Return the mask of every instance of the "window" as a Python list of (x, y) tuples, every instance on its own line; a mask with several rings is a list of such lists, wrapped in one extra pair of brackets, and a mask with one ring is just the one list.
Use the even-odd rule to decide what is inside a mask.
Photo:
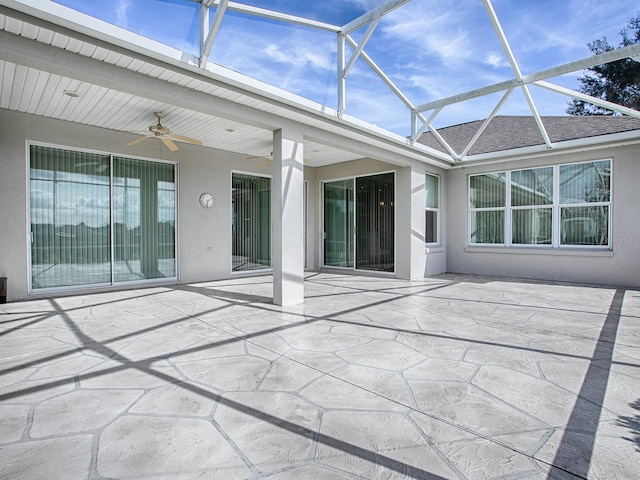
[(552, 247), (573, 246), (609, 246), (609, 235), (611, 190), (610, 186), (611, 160), (588, 162), (470, 176), (469, 185), (469, 220), (471, 244), (493, 244), (511, 246), (539, 245)]
[(232, 272), (271, 269), (271, 178), (238, 173), (232, 173)]
[(560, 166), (559, 175), (559, 203), (561, 223), (560, 232), (560, 245), (594, 245), (601, 246), (609, 244), (609, 224), (611, 191), (610, 186), (610, 160), (595, 162)]
[(506, 172), (476, 175), (470, 178), (470, 203), (471, 243), (490, 244), (504, 244), (505, 232), (504, 226), (506, 205)]
[(551, 245), (553, 233), (552, 229), (553, 197), (553, 167), (515, 171), (511, 172), (511, 220), (512, 230), (511, 234), (512, 244)]
[(139, 160), (40, 146), (30, 145), (31, 285), (33, 289), (102, 284), (162, 278), (174, 278), (176, 274), (175, 235), (175, 164)]
[(439, 244), (439, 177), (435, 175), (427, 174), (425, 176), (425, 243), (430, 244)]

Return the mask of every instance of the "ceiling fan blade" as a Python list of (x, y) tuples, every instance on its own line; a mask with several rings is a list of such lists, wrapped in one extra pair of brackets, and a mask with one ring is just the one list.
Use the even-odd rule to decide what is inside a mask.
[(159, 137), (161, 140), (170, 151), (174, 152), (178, 150), (178, 148), (176, 145), (170, 138), (166, 137)]
[(145, 140), (150, 137), (144, 136), (142, 136), (138, 138), (128, 143), (127, 142), (127, 146), (132, 146)]
[(184, 136), (172, 133), (171, 135), (174, 139), (196, 145), (201, 146), (203, 145), (201, 141), (199, 140)]

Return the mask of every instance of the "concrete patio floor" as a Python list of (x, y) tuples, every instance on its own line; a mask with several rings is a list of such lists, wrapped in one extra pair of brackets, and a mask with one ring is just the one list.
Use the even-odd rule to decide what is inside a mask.
[(449, 478), (454, 479), (639, 478), (640, 472), (640, 291), (484, 277), (444, 275), (414, 282), (324, 273), (307, 275), (305, 304), (284, 309), (271, 304), (272, 284), (268, 276), (0, 304), (0, 479), (334, 479)]

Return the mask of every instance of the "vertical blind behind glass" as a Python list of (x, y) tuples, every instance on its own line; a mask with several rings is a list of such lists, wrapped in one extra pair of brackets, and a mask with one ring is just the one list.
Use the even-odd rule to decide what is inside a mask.
[(32, 288), (37, 289), (76, 285), (108, 283), (111, 279), (110, 256), (110, 189), (109, 156), (37, 146), (30, 146), (30, 204), (32, 241), (31, 246), (31, 270)]

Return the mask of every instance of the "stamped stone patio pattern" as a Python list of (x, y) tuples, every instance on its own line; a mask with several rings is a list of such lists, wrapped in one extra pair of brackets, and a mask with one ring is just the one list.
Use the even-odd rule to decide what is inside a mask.
[(271, 304), (272, 284), (269, 276), (44, 299), (0, 305), (0, 479), (279, 479), (580, 479), (637, 479), (640, 462), (640, 291), (616, 288), (470, 276), (446, 275), (415, 281), (319, 273), (306, 275), (305, 304), (284, 308)]

